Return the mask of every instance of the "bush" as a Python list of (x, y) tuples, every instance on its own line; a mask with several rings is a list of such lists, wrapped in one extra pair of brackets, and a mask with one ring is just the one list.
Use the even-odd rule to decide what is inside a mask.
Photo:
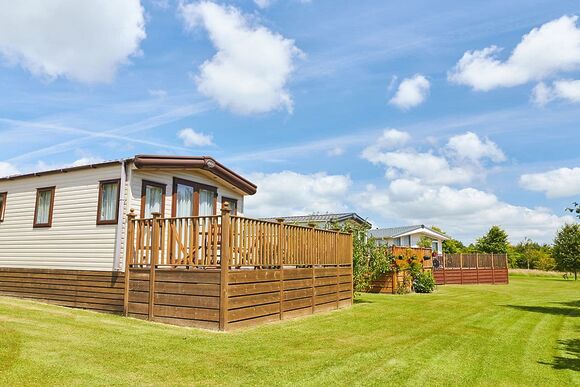
[(435, 282), (433, 277), (430, 272), (420, 272), (414, 275), (413, 284), (413, 290), (417, 293), (432, 293), (435, 288)]

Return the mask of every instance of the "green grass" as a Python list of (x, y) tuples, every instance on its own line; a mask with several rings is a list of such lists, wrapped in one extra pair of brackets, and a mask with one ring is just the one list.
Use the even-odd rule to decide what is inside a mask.
[(513, 277), (509, 286), (444, 286), (431, 295), (363, 295), (352, 308), (230, 333), (222, 333), (175, 327), (119, 317), (46, 305), (28, 301), (0, 297), (0, 385), (108, 385), (112, 384), (155, 385), (321, 385), (570, 385), (580, 385), (580, 283), (556, 278)]

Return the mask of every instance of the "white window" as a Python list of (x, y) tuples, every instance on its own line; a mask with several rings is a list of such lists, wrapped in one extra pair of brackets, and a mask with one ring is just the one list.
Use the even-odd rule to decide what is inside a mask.
[(141, 217), (146, 218), (151, 218), (153, 213), (161, 213), (163, 216), (164, 210), (165, 185), (157, 183), (147, 181), (143, 181), (142, 192), (142, 200)]
[(432, 241), (432, 251), (434, 252), (438, 252), (439, 250), (439, 244), (437, 240), (433, 240), (435, 241)]
[(194, 215), (194, 187), (190, 185), (182, 184), (176, 184), (176, 189), (175, 216), (180, 217), (189, 217)]
[(35, 208), (34, 221), (34, 227), (52, 227), (52, 219), (54, 203), (54, 197), (55, 187), (48, 187), (44, 188), (37, 189), (36, 204)]
[(97, 213), (97, 224), (116, 224), (118, 220), (119, 201), (120, 193), (120, 180), (114, 180), (103, 181), (100, 183), (99, 196), (99, 201)]
[(199, 216), (209, 216), (214, 215), (215, 192), (203, 189), (199, 189)]

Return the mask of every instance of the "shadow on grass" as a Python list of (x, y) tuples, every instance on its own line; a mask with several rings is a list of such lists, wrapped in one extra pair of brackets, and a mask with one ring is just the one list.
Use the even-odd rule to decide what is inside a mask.
[[(556, 315), (561, 315), (573, 317), (580, 317), (580, 310), (577, 306), (571, 307), (566, 307), (536, 306), (514, 305), (504, 305), (507, 307), (514, 309), (530, 312), (542, 313)], [(561, 304), (566, 304), (565, 302)]]
[(575, 308), (580, 308), (580, 300), (574, 300), (576, 301), (562, 302), (557, 303), (563, 305), (564, 305)]
[(560, 340), (559, 343), (563, 348), (564, 352), (570, 357), (556, 356), (552, 363), (540, 362), (540, 364), (549, 365), (553, 368), (557, 370), (570, 370), (578, 372), (580, 371), (580, 339), (572, 339), (568, 340)]

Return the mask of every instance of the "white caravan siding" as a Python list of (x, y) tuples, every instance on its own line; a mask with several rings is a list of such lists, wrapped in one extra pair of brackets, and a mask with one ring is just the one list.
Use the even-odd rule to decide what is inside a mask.
[(127, 204), (127, 209), (135, 209), (135, 213), (139, 218), (141, 209), (141, 193), (143, 180), (164, 184), (166, 184), (166, 195), (164, 208), (166, 217), (170, 217), (172, 210), (172, 202), (173, 178), (175, 177), (212, 186), (217, 187), (218, 193), (217, 213), (219, 216), (221, 207), (222, 197), (232, 198), (238, 200), (238, 215), (243, 215), (243, 196), (232, 189), (225, 188), (223, 183), (208, 176), (197, 170), (186, 171), (182, 170), (141, 170), (133, 169), (131, 173), (130, 188), (131, 202)]
[[(0, 181), (0, 192), (8, 192), (4, 221), (0, 223), (0, 267), (38, 268), (112, 271), (113, 267), (116, 238), (116, 225), (96, 225), (99, 181), (121, 177), (121, 164), (34, 177), (28, 177), (7, 181)], [(36, 188), (56, 186), (55, 192), (52, 228), (33, 228), (36, 193)]]

